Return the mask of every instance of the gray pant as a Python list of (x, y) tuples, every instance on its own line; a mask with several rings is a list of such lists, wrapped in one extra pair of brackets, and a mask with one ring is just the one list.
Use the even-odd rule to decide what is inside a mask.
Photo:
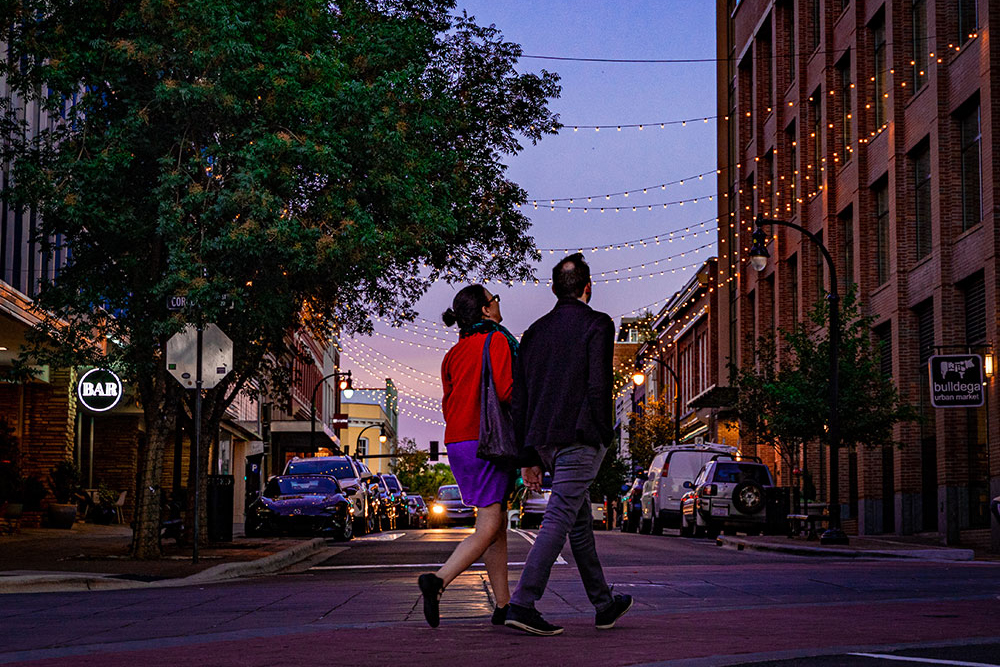
[(511, 599), (512, 604), (533, 608), (536, 601), (542, 597), (553, 566), (568, 536), (572, 552), (589, 599), (598, 610), (602, 610), (614, 603), (596, 552), (590, 503), (589, 488), (596, 476), (607, 449), (575, 444), (552, 452), (552, 491), (537, 538), (529, 551), (524, 569)]

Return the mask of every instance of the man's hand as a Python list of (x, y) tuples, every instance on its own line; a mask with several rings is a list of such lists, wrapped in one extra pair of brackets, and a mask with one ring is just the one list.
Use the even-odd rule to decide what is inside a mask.
[(543, 475), (542, 470), (539, 466), (523, 467), (522, 470), (522, 478), (526, 487), (530, 490), (538, 492), (541, 491), (541, 484)]

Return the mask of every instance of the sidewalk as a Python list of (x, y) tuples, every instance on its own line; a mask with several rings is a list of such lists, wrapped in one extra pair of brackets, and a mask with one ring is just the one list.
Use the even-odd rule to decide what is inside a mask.
[(78, 523), (70, 530), (44, 529), (23, 529), (14, 535), (0, 536), (0, 593), (87, 590), (95, 588), (125, 588), (155, 585), (180, 585), (180, 581), (189, 579), (188, 584), (273, 572), (311, 556), (325, 546), (325, 539), (258, 538), (252, 539), (235, 534), (232, 542), (213, 544), (199, 548), (199, 564), (192, 564), (192, 547), (179, 547), (171, 540), (163, 541), (163, 559), (152, 561), (138, 561), (127, 558), (132, 535), (130, 527), (118, 525), (107, 526)]
[(760, 536), (730, 536), (720, 535), (717, 542), (723, 547), (744, 550), (766, 551), (807, 556), (851, 558), (896, 558), (940, 561), (1000, 560), (1000, 556), (983, 552), (977, 553), (973, 549), (942, 546), (933, 539), (921, 536), (849, 536), (849, 545), (824, 545), (817, 539), (809, 540), (804, 536), (789, 537), (772, 535)]

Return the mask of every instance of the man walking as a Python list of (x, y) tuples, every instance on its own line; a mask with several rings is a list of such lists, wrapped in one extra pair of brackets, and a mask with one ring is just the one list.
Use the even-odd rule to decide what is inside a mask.
[(545, 591), (552, 567), (568, 537), (571, 549), (590, 601), (596, 609), (596, 628), (608, 629), (632, 607), (632, 596), (610, 594), (595, 548), (589, 492), (612, 437), (612, 376), (614, 325), (610, 317), (588, 307), (592, 292), (589, 268), (580, 252), (565, 258), (553, 268), (553, 291), (558, 300), (554, 309), (534, 323), (523, 335), (514, 371), (512, 406), (516, 438), (530, 465), (521, 470), (526, 487), (539, 491), (543, 468), (552, 472), (551, 494), (542, 523), (509, 606), (505, 624), (536, 635), (559, 635), (564, 629), (545, 621), (534, 606)]

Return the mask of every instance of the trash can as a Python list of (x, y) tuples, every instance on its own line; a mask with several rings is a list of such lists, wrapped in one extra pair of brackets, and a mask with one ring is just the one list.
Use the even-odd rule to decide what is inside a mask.
[(209, 475), (207, 482), (207, 536), (209, 541), (216, 542), (231, 542), (233, 538), (234, 482), (234, 477), (230, 475)]
[(766, 534), (775, 535), (787, 534), (789, 530), (787, 518), (791, 507), (791, 488), (787, 487), (765, 487)]

